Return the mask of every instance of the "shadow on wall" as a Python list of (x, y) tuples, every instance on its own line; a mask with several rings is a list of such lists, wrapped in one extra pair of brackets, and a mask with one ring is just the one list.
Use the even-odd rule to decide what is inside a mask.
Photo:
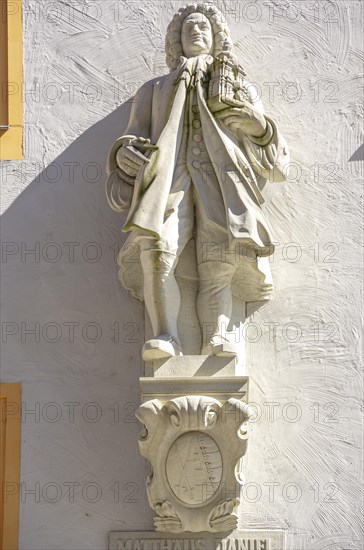
[[(4, 311), (2, 323), (2, 339), (7, 357), (3, 372), (6, 378), (23, 380), (34, 373), (23, 365), (33, 363), (37, 374), (45, 372), (51, 377), (51, 366), (58, 358), (62, 360), (62, 371), (56, 367), (54, 373), (60, 376), (69, 369), (76, 375), (78, 367), (83, 374), (103, 366), (104, 372), (121, 364), (120, 350), (123, 343), (123, 363), (127, 357), (140, 368), (140, 350), (142, 343), (142, 309), (118, 283), (116, 255), (126, 236), (121, 231), (123, 215), (115, 213), (110, 209), (105, 196), (106, 164), (108, 152), (116, 138), (120, 136), (127, 123), (131, 105), (129, 101), (86, 131), (32, 181), (2, 216), (2, 265), (4, 297)], [(11, 162), (6, 166), (5, 183), (13, 171), (20, 171), (12, 179), (21, 179), (20, 172), (24, 164)]]
[[(141, 426), (133, 414), (140, 403), (139, 378), (143, 373), (141, 354), (144, 333), (143, 308), (118, 282), (116, 257), (126, 237), (121, 231), (123, 216), (112, 211), (107, 202), (105, 192), (107, 154), (115, 139), (123, 134), (132, 102), (127, 102), (81, 135), (29, 184), (2, 216), (2, 277), (3, 299), (2, 328), (2, 381), (22, 381), (25, 410), (22, 431), (22, 482), (26, 488), (33, 488), (37, 481), (41, 491), (47, 482), (56, 483), (62, 497), (55, 507), (42, 497), (35, 507), (32, 497), (22, 500), (20, 547), (35, 548), (77, 547), (106, 548), (107, 531), (128, 527), (135, 529), (151, 528), (152, 520), (145, 491), (146, 466), (138, 451), (138, 434)], [(8, 163), (6, 176), (20, 182), (21, 174), (11, 175), (8, 171), (19, 170), (25, 163)], [(74, 501), (69, 500), (64, 481), (77, 481)], [(96, 499), (85, 492), (90, 485), (99, 492)], [(116, 486), (118, 490), (116, 497), (112, 490)]]

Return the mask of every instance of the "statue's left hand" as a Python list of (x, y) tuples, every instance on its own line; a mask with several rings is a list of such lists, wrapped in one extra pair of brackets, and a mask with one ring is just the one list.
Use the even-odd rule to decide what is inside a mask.
[(267, 123), (263, 114), (254, 107), (254, 105), (248, 102), (242, 102), (242, 107), (231, 107), (215, 113), (215, 117), (235, 133), (243, 132), (249, 136), (257, 137), (259, 138), (265, 134), (267, 127)]

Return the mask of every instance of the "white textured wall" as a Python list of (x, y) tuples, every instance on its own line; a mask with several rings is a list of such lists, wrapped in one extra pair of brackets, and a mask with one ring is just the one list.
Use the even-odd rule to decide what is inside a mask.
[[(180, 2), (151, 0), (147, 2), (60, 0), (25, 0), (24, 27), (25, 111), (25, 161), (2, 163), (2, 234), (3, 243), (2, 381), (22, 381), (26, 410), (22, 430), (22, 496), (20, 526), (20, 549), (105, 549), (110, 529), (135, 530), (153, 527), (144, 487), (147, 468), (136, 447), (139, 428), (132, 415), (139, 400), (138, 378), (142, 372), (140, 353), (143, 331), (142, 310), (118, 284), (114, 247), (122, 242), (122, 217), (110, 211), (104, 196), (104, 167), (109, 147), (122, 132), (129, 108), (128, 99), (143, 81), (165, 72), (163, 45), (166, 26)], [(359, 1), (262, 2), (219, 2), (227, 14), (238, 54), (252, 80), (260, 84), (267, 112), (277, 119), (291, 149), (294, 164), (291, 179), (284, 187), (270, 186), (267, 210), (278, 244), (272, 265), (276, 286), (275, 300), (250, 316), (247, 338), (252, 401), (256, 403), (257, 416), (246, 461), (247, 487), (243, 494), (242, 524), (287, 527), (290, 549), (359, 550), (363, 546), (359, 527), (360, 489), (360, 320), (358, 308), (362, 270), (360, 240), (360, 198), (363, 163), (347, 161), (363, 141), (361, 132), (362, 10)], [(37, 255), (25, 255), (25, 249), (37, 249)], [(25, 332), (33, 327), (40, 332), (35, 336)]]

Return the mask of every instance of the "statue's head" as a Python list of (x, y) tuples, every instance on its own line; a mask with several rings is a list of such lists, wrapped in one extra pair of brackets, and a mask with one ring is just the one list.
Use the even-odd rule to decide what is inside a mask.
[(209, 54), (215, 57), (223, 51), (227, 51), (231, 50), (232, 44), (230, 37), (230, 33), (225, 18), (217, 8), (211, 4), (203, 3), (197, 4), (190, 4), (180, 9), (168, 26), (166, 38), (166, 62), (171, 71), (178, 67), (181, 56), (189, 57), (193, 57), (203, 54)]

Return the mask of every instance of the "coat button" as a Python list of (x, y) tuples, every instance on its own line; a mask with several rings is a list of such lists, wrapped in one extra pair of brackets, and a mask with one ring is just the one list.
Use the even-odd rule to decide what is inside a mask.
[(193, 105), (192, 108), (192, 112), (195, 114), (199, 113), (199, 109), (198, 105)]
[(201, 149), (198, 147), (193, 147), (192, 149), (192, 153), (197, 156), (201, 154)]
[(198, 160), (194, 160), (192, 163), (193, 168), (197, 169), (201, 168), (199, 167), (201, 166), (199, 161)]
[(193, 141), (197, 143), (201, 142), (202, 138), (201, 134), (197, 133), (194, 133), (193, 136)]
[(201, 128), (201, 124), (200, 120), (196, 119), (194, 120), (193, 120), (192, 124), (193, 128), (197, 129)]

